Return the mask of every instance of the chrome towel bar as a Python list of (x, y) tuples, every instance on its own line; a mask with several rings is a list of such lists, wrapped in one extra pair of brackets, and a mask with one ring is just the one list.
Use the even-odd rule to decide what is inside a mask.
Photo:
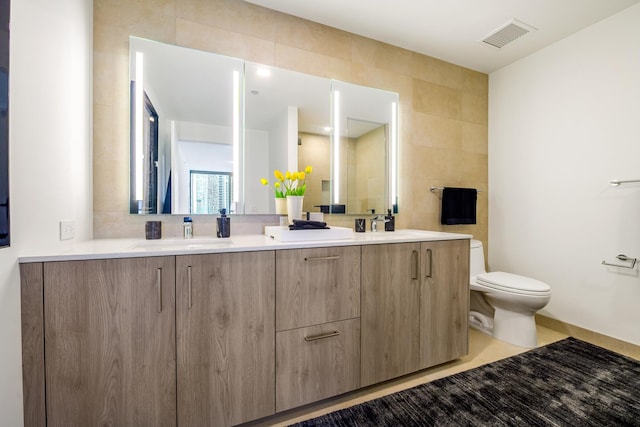
[[(431, 185), (430, 190), (433, 193), (440, 192), (444, 190), (444, 187), (436, 187), (432, 186)], [(483, 190), (475, 190), (478, 192), (483, 192)]]

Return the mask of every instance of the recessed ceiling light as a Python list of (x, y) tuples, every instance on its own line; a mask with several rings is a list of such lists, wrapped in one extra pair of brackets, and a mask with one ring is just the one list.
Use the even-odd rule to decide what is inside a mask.
[(271, 71), (269, 69), (265, 68), (258, 68), (256, 72), (257, 75), (261, 77), (268, 77), (271, 75)]

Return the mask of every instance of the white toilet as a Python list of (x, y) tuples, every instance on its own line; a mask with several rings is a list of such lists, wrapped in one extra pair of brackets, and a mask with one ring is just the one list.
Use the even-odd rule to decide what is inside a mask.
[(551, 289), (548, 284), (526, 277), (503, 272), (486, 272), (482, 242), (477, 240), (471, 240), (470, 263), (470, 287), (471, 291), (470, 310), (470, 325), (503, 341), (519, 346), (532, 348), (537, 346), (537, 338), (535, 320), (535, 313), (547, 305), (551, 296)]

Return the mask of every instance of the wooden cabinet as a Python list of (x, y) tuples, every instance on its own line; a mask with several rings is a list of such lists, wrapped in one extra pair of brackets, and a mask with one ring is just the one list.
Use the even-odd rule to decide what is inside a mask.
[(348, 246), (346, 247), (336, 247), (277, 251), (276, 258), (277, 297), (276, 326), (278, 331), (358, 317), (360, 316), (360, 246)]
[(175, 270), (174, 257), (155, 257), (149, 258), (115, 259), (44, 263), (44, 293), (46, 420), (48, 426), (143, 425), (171, 426), (176, 424), (175, 356)]
[(30, 263), (28, 264), (20, 264), (21, 300), (22, 352), (22, 359), (24, 426), (31, 427), (46, 427), (45, 363), (44, 358), (44, 338), (43, 263)]
[(420, 327), (420, 288), (419, 271), (420, 243), (403, 243), (397, 244), (371, 245), (362, 247), (362, 279), (361, 344), (362, 358), (361, 375), (362, 387), (419, 370)]
[(421, 246), (422, 273), (420, 327), (420, 369), (443, 363), (460, 357), (468, 353), (469, 283), (469, 240), (451, 240), (449, 241), (423, 242)]
[(276, 392), (276, 410), (281, 411), (356, 389), (360, 384), (360, 246), (321, 248), (277, 251), (276, 256)]
[(466, 354), (468, 350), (469, 258), (469, 240), (452, 240), (435, 242), (371, 245), (362, 247), (362, 359), (361, 374), (362, 386), (373, 384), (454, 359)]
[(22, 342), (25, 426), (147, 425), (152, 426), (230, 426), (253, 420), (452, 360), (467, 353), (467, 336), (469, 285), (469, 241), (460, 240), (283, 250), (21, 264)]
[(275, 413), (275, 257), (273, 251), (176, 256), (177, 284), (177, 356), (178, 426), (223, 426), (234, 425)]
[(276, 399), (278, 412), (360, 388), (360, 319), (351, 319), (304, 328), (294, 329), (277, 333), (277, 373), (276, 380), (277, 384)]

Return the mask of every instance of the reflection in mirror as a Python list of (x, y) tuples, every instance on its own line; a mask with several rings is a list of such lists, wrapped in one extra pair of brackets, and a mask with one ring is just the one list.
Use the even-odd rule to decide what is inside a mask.
[[(306, 177), (307, 187), (303, 203), (303, 211), (308, 212), (316, 212), (321, 211), (327, 213), (330, 203), (330, 139), (329, 134), (330, 129), (327, 125), (327, 129), (324, 133), (302, 132), (299, 134), (298, 151), (298, 170), (303, 170), (306, 165), (311, 165), (314, 172)], [(330, 108), (327, 101), (327, 110)], [(328, 120), (329, 114), (327, 111), (327, 118)]]
[(343, 183), (346, 187), (345, 197), (347, 202), (348, 212), (363, 213), (386, 213), (387, 205), (386, 188), (386, 178), (387, 174), (386, 165), (387, 129), (386, 124), (363, 121), (347, 117), (346, 129), (343, 139), (345, 143), (342, 152), (346, 154), (344, 164)]
[(320, 163), (328, 163), (328, 157), (301, 158), (300, 148), (306, 135), (327, 139), (329, 122), (329, 104), (330, 80), (296, 72), (247, 62), (245, 69), (245, 198), (245, 214), (275, 213), (275, 204), (273, 191), (267, 191), (260, 182), (260, 178), (265, 177), (273, 183), (273, 170), (288, 171), (304, 170), (307, 165), (313, 166), (314, 171), (307, 179), (307, 192), (304, 199), (303, 211), (319, 211), (312, 206), (321, 204), (321, 200), (315, 193), (321, 186), (322, 178), (329, 179), (328, 166), (324, 174)]
[(397, 189), (396, 185), (397, 163), (397, 107), (399, 98), (398, 94), (378, 89), (332, 80), (332, 124), (331, 157), (332, 161), (331, 180), (331, 208), (345, 206), (344, 210), (349, 214), (363, 214), (367, 213), (384, 214), (390, 209), (397, 213)]
[(176, 214), (215, 213), (223, 206), (230, 212), (241, 209), (241, 191), (243, 184), (241, 165), (241, 104), (242, 100), (240, 87), (244, 64), (242, 60), (137, 38), (130, 36), (131, 118), (131, 213), (172, 213)]

